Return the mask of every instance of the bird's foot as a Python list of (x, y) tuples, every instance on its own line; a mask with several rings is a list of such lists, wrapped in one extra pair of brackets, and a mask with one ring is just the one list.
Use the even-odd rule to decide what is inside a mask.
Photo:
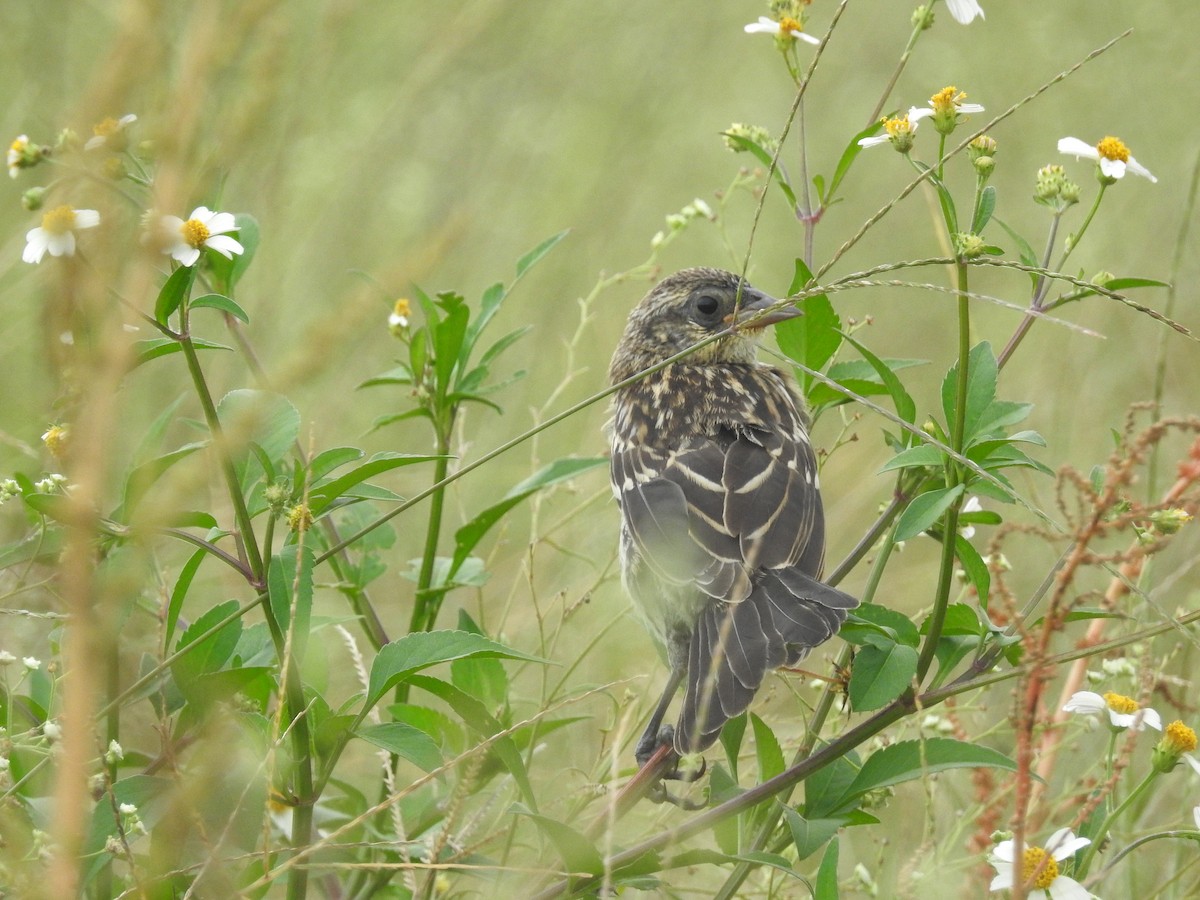
[(676, 795), (669, 792), (662, 781), (658, 781), (648, 792), (646, 796), (653, 803), (668, 803), (686, 811), (697, 811), (707, 807), (707, 789), (701, 799), (697, 799)]

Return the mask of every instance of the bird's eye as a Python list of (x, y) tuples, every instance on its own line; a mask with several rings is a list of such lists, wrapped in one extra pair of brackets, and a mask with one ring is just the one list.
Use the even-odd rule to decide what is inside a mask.
[(711, 323), (717, 320), (721, 305), (719, 298), (709, 294), (704, 294), (695, 298), (693, 304), (697, 319), (702, 322)]

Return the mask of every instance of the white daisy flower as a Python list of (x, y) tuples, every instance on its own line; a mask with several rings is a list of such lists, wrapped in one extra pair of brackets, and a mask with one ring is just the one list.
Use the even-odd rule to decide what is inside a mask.
[[(1071, 830), (1063, 828), (1051, 835), (1045, 847), (1028, 847), (1024, 850), (1019, 869), (1019, 877), (1031, 888), (1025, 896), (1030, 900), (1091, 900), (1092, 895), (1078, 882), (1060, 874), (1058, 864), (1092, 842), (1088, 839), (1075, 836)], [(990, 891), (1010, 890), (1014, 886), (1015, 848), (1013, 839), (999, 843), (989, 858), (989, 863), (995, 867), (998, 873), (990, 884)]]
[(1156, 183), (1157, 179), (1131, 155), (1127, 146), (1118, 138), (1107, 136), (1095, 145), (1091, 145), (1077, 138), (1067, 137), (1059, 140), (1057, 146), (1059, 152), (1079, 158), (1087, 158), (1097, 161), (1101, 172), (1106, 178), (1117, 180), (1123, 178), (1127, 170)]
[(76, 209), (63, 205), (51, 210), (44, 214), (41, 225), (27, 232), (27, 243), (22, 255), (23, 261), (33, 264), (39, 264), (47, 252), (54, 257), (74, 255), (76, 247), (75, 231), (94, 227), (100, 224), (100, 215), (96, 210)]
[(816, 45), (820, 43), (820, 39), (803, 32), (801, 23), (794, 19), (785, 16), (780, 22), (764, 16), (760, 16), (757, 22), (746, 25), (743, 30), (747, 33), (756, 33), (771, 34), (777, 36), (785, 36), (806, 41), (811, 44)]
[(119, 137), (126, 128), (137, 120), (137, 116), (133, 114), (127, 114), (119, 119), (107, 118), (93, 127), (94, 135), (83, 145), (86, 152), (103, 146), (111, 140), (117, 145), (116, 149), (123, 149), (123, 140)]
[(1142, 731), (1148, 726), (1159, 731), (1163, 730), (1159, 712), (1149, 707), (1143, 707), (1131, 698), (1111, 692), (1102, 695), (1088, 691), (1081, 691), (1072, 695), (1064, 706), (1063, 711), (1085, 715), (1096, 716), (1106, 712), (1113, 728), (1120, 729), (1132, 728), (1136, 731)]
[(21, 134), (11, 144), (7, 154), (7, 166), (10, 177), (14, 179), (18, 177), (20, 169), (28, 167), (28, 158), (31, 145), (27, 134)]
[(230, 259), (244, 252), (244, 247), (235, 239), (228, 236), (228, 232), (236, 231), (238, 227), (232, 214), (225, 212), (214, 212), (202, 206), (195, 209), (187, 221), (175, 216), (163, 216), (158, 223), (161, 251), (185, 266), (193, 266), (199, 259), (202, 248), (210, 248)]
[(946, 0), (947, 7), (952, 17), (960, 24), (969, 24), (977, 17), (981, 19), (985, 18), (984, 12), (977, 0)]

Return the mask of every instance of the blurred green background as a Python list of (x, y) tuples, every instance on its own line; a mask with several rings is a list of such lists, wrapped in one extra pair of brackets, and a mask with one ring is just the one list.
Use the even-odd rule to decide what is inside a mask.
[[(472, 301), (494, 280), (511, 280), (515, 259), (554, 232), (571, 234), (522, 284), (502, 311), (494, 334), (528, 323), (535, 327), (500, 366), (529, 374), (497, 397), (507, 414), (470, 409), (461, 450), (468, 459), (527, 429), (551, 392), (572, 376), (550, 414), (599, 390), (626, 313), (651, 282), (629, 281), (599, 293), (572, 355), (566, 347), (580, 324), (579, 303), (601, 277), (639, 265), (668, 214), (726, 187), (750, 157), (731, 155), (718, 135), (734, 121), (782, 129), (794, 90), (771, 38), (741, 31), (767, 8), (761, 3), (473, 2), (47, 2), (6, 2), (0, 13), (0, 133), (48, 142), (66, 125), (86, 135), (96, 120), (136, 112), (135, 138), (153, 140), (180, 165), (174, 214), (201, 204), (257, 216), (263, 243), (237, 298), (253, 318), (247, 333), (275, 385), (300, 408), (312, 445), (426, 452), (429, 432), (412, 422), (369, 433), (374, 418), (405, 408), (404, 392), (356, 391), (359, 382), (390, 367), (399, 347), (385, 326), (392, 302), (413, 288), (462, 290)], [(1120, 135), (1159, 182), (1130, 177), (1112, 188), (1071, 268), (1176, 280), (1175, 319), (1196, 327), (1194, 234), (1173, 268), (1197, 154), (1194, 86), (1200, 82), (1200, 4), (1071, 0), (1039, 4), (983, 0), (987, 20), (960, 27), (938, 5), (938, 22), (922, 37), (886, 108), (908, 108), (950, 83), (987, 108), (980, 124), (1128, 28), (1132, 35), (996, 128), (998, 215), (1040, 249), (1050, 216), (1030, 200), (1036, 168), (1060, 161), (1083, 187), (1084, 201), (1065, 223), (1077, 227), (1095, 190), (1090, 164), (1057, 156), (1056, 140)], [(610, 569), (618, 522), (600, 469), (554, 500), (540, 531), (567, 517), (543, 563), (518, 527), (498, 535), (492, 585), (476, 599), (452, 595), (524, 648), (533, 590), (544, 608), (573, 608), (597, 585), (565, 627), (556, 654), (567, 660), (614, 620), (627, 637), (605, 636), (579, 674), (581, 682), (662, 673)], [(1047, 324), (1036, 326), (1002, 380), (1003, 397), (1038, 403), (1028, 423), (1051, 443), (1038, 458), (1086, 470), (1105, 459), (1128, 404), (1151, 398), (1163, 327), (1117, 304), (1094, 297), (1063, 314), (1107, 337), (1092, 337)], [(45, 468), (38, 437), (54, 417), (61, 383), (52, 363), (47, 271), (19, 262), (25, 232), (37, 219), (20, 209), (20, 193), (46, 176), (41, 168), (0, 186), (0, 282), (4, 401), (0, 405), (0, 474)], [(829, 176), (849, 138), (865, 125), (909, 33), (913, 2), (850, 2), (808, 93), (806, 122), (811, 170)], [(954, 353), (953, 297), (939, 292), (877, 288), (834, 295), (842, 319), (874, 320), (859, 336), (881, 355), (931, 359), (909, 384), (924, 415), (937, 410), (937, 386)], [(829, 508), (830, 562), (843, 557), (889, 495), (892, 479), (875, 474), (887, 456), (870, 413), (848, 427), (860, 439), (834, 454), (821, 477)], [(554, 457), (604, 452), (602, 402), (456, 485), (448, 529)], [(911, 168), (885, 146), (862, 154), (816, 237), (818, 265), (911, 179)], [(883, 262), (938, 255), (936, 202), (917, 190), (831, 270), (838, 276)], [(755, 198), (734, 196), (720, 222), (739, 258), (730, 258), (717, 225), (696, 221), (662, 254), (662, 272), (693, 265), (736, 266), (747, 245)], [(749, 277), (765, 291), (785, 291), (803, 235), (777, 191), (769, 193), (755, 242)], [(133, 444), (148, 420), (183, 391), (183, 380), (142, 371), (127, 381), (112, 436), (117, 446)], [(920, 609), (932, 591), (935, 545), (912, 547), (890, 573), (880, 599), (909, 613)], [(1167, 333), (1165, 413), (1193, 413), (1200, 358), (1189, 339)], [(1028, 300), (1026, 277), (992, 269), (975, 273), (972, 288), (1020, 305)], [(1016, 312), (976, 303), (975, 337), (1001, 345), (1020, 319)], [(216, 394), (252, 383), (243, 363), (231, 355), (208, 360)], [(396, 568), (420, 552), (424, 517), (397, 519)], [(379, 596), (396, 595), (388, 624), (397, 631), (407, 619), (406, 583), (389, 574)], [(966, 204), (973, 179), (964, 158), (951, 164), (950, 184)], [(406, 495), (424, 486), (426, 473), (410, 467), (387, 484)], [(817, 0), (808, 28), (823, 35), (836, 5)], [(826, 447), (845, 434), (832, 414), (814, 435)], [(1020, 484), (1038, 504), (1053, 502), (1044, 477)], [(1044, 546), (1030, 566), (1028, 584), (1039, 581), (1053, 555)], [(796, 130), (780, 159), (798, 177)], [(918, 155), (929, 161), (935, 144), (930, 128), (918, 134)], [(591, 759), (590, 734), (579, 732), (578, 759)], [(1138, 298), (1161, 309), (1168, 295), (1159, 289)], [(947, 284), (946, 272), (924, 269), (915, 278)], [(988, 236), (1012, 252), (1012, 240), (994, 230)]]

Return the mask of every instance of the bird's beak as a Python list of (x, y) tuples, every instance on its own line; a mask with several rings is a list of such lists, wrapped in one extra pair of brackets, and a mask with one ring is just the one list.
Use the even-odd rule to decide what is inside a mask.
[(764, 314), (763, 312), (779, 302), (776, 298), (756, 290), (746, 288), (742, 293), (740, 307), (736, 315), (727, 317), (727, 323), (733, 326), (747, 326), (752, 329), (758, 330), (801, 315), (802, 311), (794, 306), (783, 306)]

